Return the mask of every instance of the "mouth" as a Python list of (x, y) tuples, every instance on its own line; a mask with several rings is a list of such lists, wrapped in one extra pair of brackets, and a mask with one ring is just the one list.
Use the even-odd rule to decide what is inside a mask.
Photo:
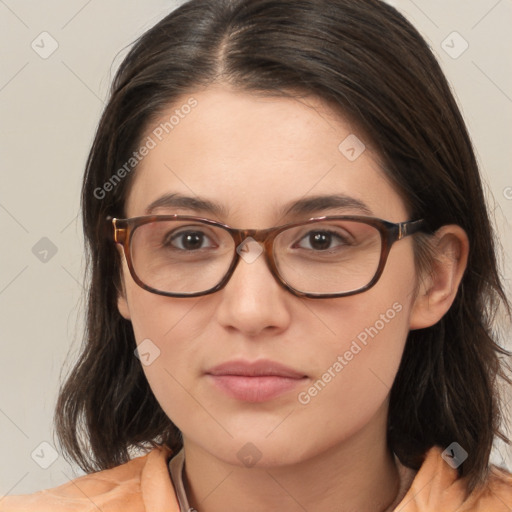
[(268, 360), (262, 360), (251, 362), (238, 360), (227, 362), (210, 369), (206, 373), (207, 377), (218, 390), (237, 400), (254, 403), (268, 401), (285, 393), (304, 383), (308, 379), (306, 375), (279, 363)]

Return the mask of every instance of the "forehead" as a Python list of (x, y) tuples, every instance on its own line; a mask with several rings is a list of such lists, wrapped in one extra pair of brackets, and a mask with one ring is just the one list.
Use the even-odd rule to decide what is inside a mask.
[[(148, 126), (142, 142), (151, 148), (136, 167), (126, 203), (126, 216), (144, 215), (148, 205), (163, 195), (171, 193), (210, 200), (221, 205), (217, 219), (232, 223), (251, 223), (252, 227), (274, 223), (276, 215), (283, 213), (283, 205), (310, 196), (341, 194), (367, 204), (373, 213), (384, 218), (403, 220), (404, 210), (403, 204), (383, 173), (371, 144), (355, 125), (317, 98), (265, 97), (220, 87), (215, 87), (182, 96), (159, 117)], [(180, 208), (174, 208), (172, 213), (180, 213)]]

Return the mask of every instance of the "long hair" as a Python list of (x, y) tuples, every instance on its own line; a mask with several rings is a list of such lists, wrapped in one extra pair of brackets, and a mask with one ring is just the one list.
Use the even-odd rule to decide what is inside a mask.
[[(152, 392), (134, 352), (136, 346), (132, 326), (117, 311), (117, 297), (121, 284), (121, 258), (105, 230), (106, 216), (124, 216), (124, 204), (136, 168), (126, 167), (152, 122), (179, 99), (214, 84), (224, 84), (241, 91), (272, 96), (313, 95), (324, 100), (357, 123), (381, 157), (384, 170), (400, 192), (413, 217), (424, 219), (431, 232), (448, 223), (462, 226), (470, 240), (468, 265), (453, 305), (441, 321), (431, 327), (410, 332), (391, 392), (388, 425), (388, 444), (406, 466), (418, 469), (431, 445), (446, 447), (456, 440), (470, 455), (458, 469), (460, 476), (467, 476), (469, 490), (485, 480), (488, 471), (489, 457), (495, 436), (510, 442), (500, 430), (501, 414), (498, 376), (508, 380), (499, 356), (511, 355), (499, 346), (493, 329), (495, 312), (500, 304), (511, 314), (497, 268), (494, 236), (484, 198), (478, 167), (467, 129), (442, 70), (422, 36), (397, 10), (378, 0), (190, 0), (169, 14), (136, 42), (118, 69), (87, 161), (81, 197), (87, 261), (86, 280), (88, 287), (86, 327), (81, 355), (61, 389), (55, 416), (57, 434), (65, 453), (86, 471), (109, 468), (129, 460), (131, 449), (165, 444), (175, 451), (181, 447), (181, 433), (161, 409)], [(425, 240), (420, 236), (414, 241), (419, 264), (426, 259)]]

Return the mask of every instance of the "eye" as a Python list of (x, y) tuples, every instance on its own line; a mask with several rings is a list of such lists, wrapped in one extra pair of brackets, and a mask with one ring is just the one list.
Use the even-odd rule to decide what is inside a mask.
[(216, 245), (208, 235), (202, 231), (197, 229), (195, 230), (186, 230), (174, 231), (168, 234), (163, 243), (163, 246), (185, 251), (194, 251), (204, 249), (216, 248)]
[(336, 232), (327, 230), (318, 230), (314, 231), (311, 231), (301, 238), (297, 245), (299, 247), (305, 249), (312, 249), (316, 251), (323, 251), (343, 246), (349, 245), (347, 238)]

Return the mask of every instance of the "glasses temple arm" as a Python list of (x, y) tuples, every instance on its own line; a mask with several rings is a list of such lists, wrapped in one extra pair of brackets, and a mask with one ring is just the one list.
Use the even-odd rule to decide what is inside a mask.
[(398, 238), (399, 240), (407, 236), (411, 235), (420, 231), (424, 228), (425, 224), (424, 220), (420, 218), (420, 220), (404, 222), (398, 224), (399, 229)]

